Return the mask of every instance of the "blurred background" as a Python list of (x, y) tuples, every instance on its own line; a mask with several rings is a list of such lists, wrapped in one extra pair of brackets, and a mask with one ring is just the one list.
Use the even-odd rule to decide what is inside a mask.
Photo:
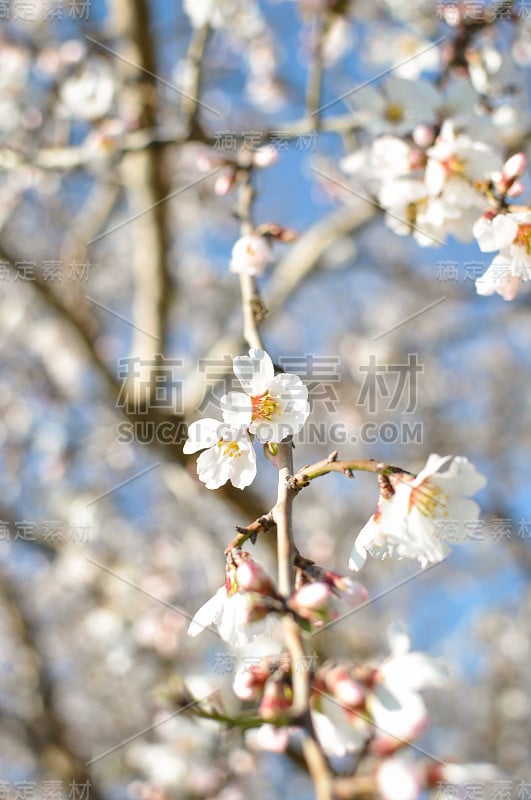
[[(229, 696), (231, 677), (217, 636), (186, 637), (188, 618), (224, 581), (223, 551), (236, 531), (273, 505), (276, 469), (259, 454), (259, 476), (250, 489), (209, 491), (196, 481), (195, 460), (182, 457), (184, 421), (218, 415), (217, 400), (230, 387), (231, 357), (244, 352), (238, 278), (228, 270), (232, 246), (240, 234), (228, 164), (242, 145), (274, 144), (280, 156), (274, 166), (254, 172), (256, 224), (274, 222), (301, 232), (297, 245), (274, 244), (275, 262), (258, 282), (269, 313), (261, 327), (268, 352), (282, 368), (298, 373), (309, 386), (312, 416), (294, 451), (296, 468), (339, 450), (341, 458), (373, 458), (418, 471), (431, 452), (466, 455), (490, 481), (479, 496), (483, 520), (445, 562), (419, 576), (415, 563), (369, 562), (361, 577), (375, 601), (314, 640), (317, 658), (332, 654), (375, 660), (387, 654), (386, 629), (397, 618), (410, 629), (413, 647), (445, 660), (453, 673), (449, 690), (428, 696), (432, 725), (418, 745), (441, 758), (493, 762), (505, 771), (513, 797), (531, 796), (530, 754), (531, 497), (528, 486), (531, 442), (531, 295), (523, 291), (513, 303), (476, 296), (474, 282), (491, 260), (472, 243), (420, 248), (412, 238), (396, 236), (342, 168), (342, 159), (365, 144), (351, 91), (393, 70), (400, 77), (438, 79), (447, 44), (458, 36), (451, 15), (458, 4), (385, 0), (325, 3), (318, 0), (223, 0), (212, 11), (210, 2), (165, 3), (160, 0), (14, 0), (0, 4), (0, 443), (0, 787), (5, 797), (134, 798), (311, 798), (311, 785), (295, 760), (247, 748), (240, 734), (175, 714), (166, 695), (178, 677), (204, 696), (221, 685)], [(465, 63), (458, 68), (485, 105), (496, 102), (497, 122), (482, 118), (485, 137), (494, 136), (506, 154), (528, 148), (528, 66), (531, 61), (531, 9), (518, 2), (492, 26), (482, 29), (469, 2)], [(296, 499), (295, 538), (305, 556), (345, 573), (354, 537), (374, 510), (378, 489), (372, 475), (318, 479)], [(252, 550), (273, 570), (273, 555), (266, 539)]]

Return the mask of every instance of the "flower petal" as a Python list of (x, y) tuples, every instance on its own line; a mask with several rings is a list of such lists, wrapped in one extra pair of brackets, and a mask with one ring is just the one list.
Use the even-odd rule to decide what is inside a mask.
[(250, 396), (242, 392), (229, 392), (228, 394), (221, 397), (220, 402), (224, 422), (236, 428), (247, 428), (251, 422), (252, 412), (252, 402)]
[(218, 432), (221, 425), (220, 421), (210, 418), (205, 418), (192, 423), (188, 427), (188, 438), (183, 447), (183, 453), (188, 454), (197, 452), (199, 450), (211, 447), (219, 440)]
[(201, 633), (204, 629), (209, 627), (213, 624), (216, 624), (222, 612), (223, 606), (227, 599), (226, 586), (222, 586), (215, 594), (201, 606), (195, 614), (188, 628), (188, 636), (195, 637)]
[(473, 232), (481, 251), (486, 252), (499, 250), (511, 244), (517, 235), (518, 229), (517, 223), (507, 215), (499, 214), (491, 220), (484, 217), (480, 217), (473, 226)]
[(397, 686), (410, 691), (416, 691), (427, 688), (436, 688), (444, 685), (448, 679), (448, 669), (443, 663), (434, 659), (423, 653), (415, 651), (402, 654), (392, 658), (386, 662), (380, 667), (379, 672), (387, 686)]
[(274, 368), (270, 357), (265, 351), (258, 349), (249, 349), (249, 356), (239, 356), (234, 359), (233, 364), (234, 373), (240, 382), (244, 391), (251, 396), (260, 396), (266, 392), (274, 376)]
[(199, 479), (203, 482), (208, 489), (215, 490), (226, 483), (230, 476), (230, 458), (225, 455), (223, 451), (223, 447), (219, 447), (216, 445), (201, 453), (197, 461), (197, 471)]
[(479, 473), (471, 462), (466, 457), (456, 456), (452, 461), (448, 468), (445, 472), (441, 472), (440, 468), (432, 475), (431, 482), (440, 487), (447, 493), (453, 493), (466, 497), (471, 496), (486, 486), (487, 481), (485, 477)]
[(241, 451), (241, 455), (233, 460), (231, 467), (230, 478), (231, 482), (236, 488), (243, 489), (250, 485), (256, 476), (257, 469), (256, 462), (256, 456), (255, 451), (251, 443), (248, 450), (240, 446)]

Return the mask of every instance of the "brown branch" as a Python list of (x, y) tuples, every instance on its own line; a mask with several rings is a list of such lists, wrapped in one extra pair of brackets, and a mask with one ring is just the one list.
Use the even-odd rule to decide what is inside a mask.
[[(258, 327), (266, 312), (258, 288), (255, 277), (245, 272), (240, 272), (240, 287), (243, 318), (243, 337), (250, 348), (264, 349)], [(238, 199), (236, 211), (240, 224), (240, 235), (244, 236), (253, 232), (254, 227), (252, 215), (252, 207), (254, 199), (254, 189), (252, 183), (252, 154), (245, 146), (239, 154), (238, 163), (240, 168), (239, 179)]]
[(256, 541), (258, 534), (273, 530), (276, 526), (272, 512), (261, 516), (247, 526), (236, 526), (236, 530), (238, 531), (238, 535), (234, 538), (226, 549), (224, 554), (228, 554), (231, 550), (241, 548), (245, 542), (249, 540), (254, 544)]
[[(131, 382), (129, 389), (133, 403), (145, 403), (146, 387), (148, 400), (155, 388), (157, 372), (166, 349), (167, 315), (171, 291), (171, 281), (168, 260), (168, 203), (163, 202), (169, 191), (164, 161), (153, 149), (147, 149), (127, 154), (120, 162), (121, 178), (127, 193), (131, 212), (138, 217), (131, 223), (131, 265), (135, 287), (132, 308), (134, 325), (131, 346), (131, 354), (139, 360), (138, 379)], [(151, 14), (147, 0), (114, 0), (114, 32), (121, 37), (121, 47), (135, 67), (120, 61), (116, 67), (127, 76), (133, 69), (136, 75), (139, 68), (142, 72), (142, 80), (135, 89), (136, 111), (142, 127), (151, 129), (156, 125), (157, 91), (156, 71), (157, 67), (151, 31)]]
[(182, 96), (182, 109), (186, 119), (186, 135), (188, 139), (195, 139), (204, 140), (205, 134), (199, 122), (199, 98), (202, 87), (204, 56), (210, 35), (210, 26), (208, 23), (200, 28), (193, 30), (187, 55), (187, 69), (191, 71), (187, 85), (187, 94)]
[(338, 454), (335, 450), (326, 458), (312, 465), (308, 465), (298, 470), (289, 480), (289, 490), (295, 493), (309, 484), (314, 479), (333, 472), (338, 472), (343, 474), (349, 478), (353, 478), (356, 471), (362, 471), (377, 474), (386, 477), (394, 473), (408, 473), (403, 468), (389, 465), (372, 459), (366, 459), (351, 461), (337, 461)]
[[(123, 403), (117, 403), (122, 388), (120, 382), (100, 355), (95, 339), (98, 329), (93, 317), (89, 316), (83, 307), (67, 304), (63, 298), (51, 288), (51, 283), (35, 274), (28, 285), (56, 315), (67, 331), (65, 338), (71, 347), (77, 345), (82, 353), (99, 374), (111, 399), (112, 407), (129, 421), (146, 423), (171, 425), (175, 434), (171, 442), (159, 441), (156, 436), (149, 445), (165, 460), (185, 466), (195, 457), (183, 455), (182, 446), (185, 440), (185, 420), (182, 414), (166, 414), (154, 406), (140, 411), (135, 411)], [(237, 514), (252, 518), (260, 516), (263, 511), (263, 500), (249, 488), (243, 493), (229, 484), (217, 490), (215, 494), (230, 505)], [(19, 272), (16, 263), (19, 258), (12, 253), (8, 253), (4, 246), (0, 244), (0, 260), (7, 264), (15, 276)]]
[[(360, 229), (372, 219), (379, 212), (371, 204), (361, 201), (357, 201), (350, 205), (333, 211), (328, 216), (314, 224), (310, 229), (301, 235), (274, 269), (267, 305), (268, 309), (267, 317), (260, 316), (266, 329), (275, 322), (275, 315), (283, 309), (287, 301), (307, 278), (318, 268), (321, 258), (330, 245), (338, 238)], [(241, 351), (244, 342), (240, 336), (227, 335), (219, 337), (206, 356), (207, 359), (219, 360), (226, 355)], [(194, 372), (193, 377), (185, 382), (186, 414), (194, 411), (205, 393), (205, 377)], [(250, 303), (254, 302), (251, 294)], [(260, 301), (259, 308), (263, 308)]]
[[(290, 717), (303, 727), (304, 732), (303, 751), (306, 763), (315, 786), (317, 800), (331, 800), (331, 773), (325, 756), (314, 732), (310, 711), (311, 672), (301, 668), (307, 657), (300, 627), (292, 616), (286, 615), (282, 618), (286, 648), (290, 656), (293, 694)], [(293, 473), (293, 450), (291, 440), (279, 444), (278, 448), (279, 468), (277, 501), (272, 512), (277, 529), (278, 586), (280, 594), (287, 599), (294, 589), (294, 569), (296, 553), (292, 528), (292, 505), (293, 495), (288, 485)]]
[(324, 61), (323, 58), (323, 50), (324, 38), (328, 32), (329, 22), (327, 13), (318, 11), (315, 15), (315, 25), (313, 33), (313, 50), (308, 72), (305, 103), (308, 119), (313, 131), (319, 131), (321, 119), (320, 111)]

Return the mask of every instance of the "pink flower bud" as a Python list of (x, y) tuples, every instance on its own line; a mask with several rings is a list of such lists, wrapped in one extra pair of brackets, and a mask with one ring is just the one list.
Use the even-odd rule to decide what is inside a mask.
[(502, 178), (507, 183), (511, 183), (523, 174), (527, 165), (527, 159), (523, 152), (519, 152), (510, 157), (503, 166), (502, 171)]
[(330, 587), (325, 582), (314, 582), (303, 585), (291, 598), (290, 604), (297, 611), (302, 612), (306, 610), (315, 611), (321, 611), (325, 610), (328, 604), (331, 593)]
[(235, 181), (235, 171), (231, 170), (218, 176), (215, 183), (214, 188), (215, 193), (219, 196), (223, 196), (227, 195), (233, 186)]
[(456, 27), (462, 22), (463, 18), (463, 12), (460, 8), (458, 3), (451, 5), (444, 5), (443, 10), (442, 8), (444, 22), (450, 26)]
[(365, 699), (365, 692), (363, 687), (356, 681), (351, 676), (348, 670), (344, 667), (337, 667), (329, 672), (326, 677), (326, 687), (335, 698), (344, 706), (351, 708), (356, 708), (362, 705)]
[(515, 180), (507, 190), (506, 195), (510, 197), (515, 197), (520, 195), (524, 192), (525, 188), (523, 183), (519, 180)]
[(427, 125), (417, 125), (413, 131), (413, 139), (415, 143), (418, 146), (422, 148), (426, 148), (430, 146), (433, 142), (435, 137), (433, 128)]
[(262, 567), (253, 560), (246, 560), (239, 564), (236, 573), (236, 581), (239, 589), (247, 591), (256, 592), (262, 594), (270, 594), (274, 592), (273, 582)]
[(259, 728), (250, 730), (246, 735), (246, 742), (247, 746), (254, 750), (274, 752), (275, 753), (283, 753), (286, 749), (289, 741), (291, 730), (285, 727), (281, 728), (277, 728), (270, 724), (266, 723)]
[(202, 172), (207, 172), (218, 167), (222, 166), (227, 163), (222, 157), (206, 152), (200, 152), (196, 159), (196, 165), (198, 170)]
[(355, 607), (366, 602), (368, 598), (368, 594), (367, 590), (362, 584), (347, 577), (334, 573), (330, 572), (326, 574), (327, 583), (330, 575), (330, 581), (336, 591), (344, 601), (348, 603), (351, 607)]
[(245, 701), (254, 700), (258, 699), (262, 695), (264, 684), (270, 675), (270, 671), (262, 664), (252, 664), (238, 671), (233, 682), (233, 690), (237, 697)]
[(271, 145), (266, 145), (259, 148), (254, 152), (252, 162), (255, 167), (264, 168), (271, 166), (279, 160), (279, 154), (277, 149)]
[(421, 791), (422, 787), (418, 774), (413, 764), (401, 759), (395, 758), (385, 760), (377, 769), (376, 774), (376, 780), (379, 792), (384, 800), (416, 800)]
[(260, 716), (266, 720), (273, 720), (279, 716), (290, 707), (291, 703), (290, 696), (291, 690), (280, 681), (270, 679), (266, 684), (262, 700), (260, 704), (259, 711)]

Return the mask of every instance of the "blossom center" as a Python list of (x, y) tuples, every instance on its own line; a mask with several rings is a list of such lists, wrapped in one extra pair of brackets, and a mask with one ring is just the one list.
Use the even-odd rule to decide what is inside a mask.
[(518, 230), (515, 238), (513, 243), (525, 249), (527, 256), (531, 255), (531, 224), (527, 223), (518, 226)]
[(252, 421), (263, 420), (271, 421), (273, 416), (281, 412), (281, 405), (278, 399), (267, 392), (259, 396), (252, 396)]
[(442, 162), (447, 172), (457, 175), (464, 175), (466, 171), (466, 162), (464, 159), (460, 159), (457, 155), (453, 154), (446, 159)]
[(419, 512), (425, 516), (433, 518), (448, 515), (446, 508), (446, 503), (448, 499), (448, 495), (443, 492), (441, 488), (428, 482), (423, 482), (420, 486), (412, 488), (409, 503), (410, 511), (413, 506), (417, 508)]
[(229, 441), (219, 440), (217, 444), (217, 448), (223, 448), (222, 451), (223, 456), (227, 456), (230, 458), (235, 458), (241, 456), (241, 451), (239, 446), (236, 441)]
[(386, 120), (392, 123), (398, 123), (403, 121), (405, 116), (404, 109), (400, 104), (396, 103), (389, 103), (385, 109), (385, 116)]

